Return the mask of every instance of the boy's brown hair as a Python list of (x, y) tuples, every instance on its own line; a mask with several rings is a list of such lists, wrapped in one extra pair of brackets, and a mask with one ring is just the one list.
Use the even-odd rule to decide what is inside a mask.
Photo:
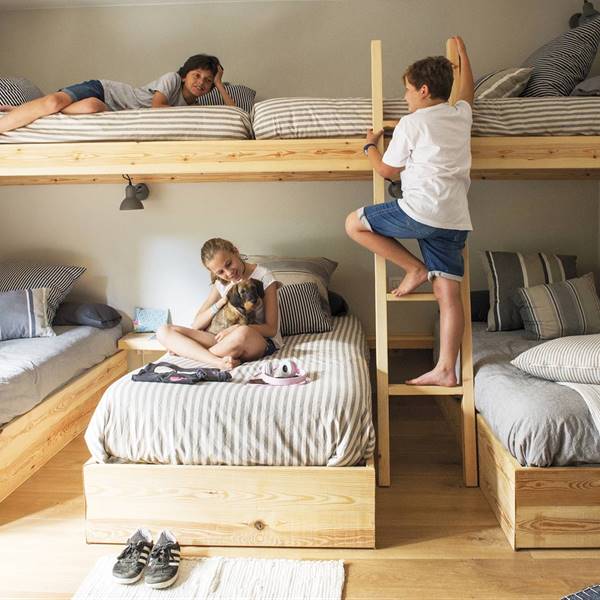
[(453, 69), (452, 64), (446, 57), (440, 56), (435, 56), (422, 59), (414, 63), (407, 68), (404, 74), (403, 78), (418, 89), (427, 84), (432, 99), (441, 99), (445, 101), (450, 97), (453, 81)]

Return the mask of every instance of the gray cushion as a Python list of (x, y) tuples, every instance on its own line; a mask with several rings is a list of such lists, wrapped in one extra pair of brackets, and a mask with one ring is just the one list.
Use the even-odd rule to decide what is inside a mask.
[(0, 292), (0, 341), (14, 339), (55, 336), (48, 320), (47, 305), (49, 292), (49, 288), (38, 288), (36, 289), (27, 289), (14, 291)]
[(314, 282), (304, 282), (306, 283), (284, 285), (278, 291), (278, 297), (280, 313), (280, 327), (282, 335), (293, 335), (305, 333), (318, 333), (332, 330), (332, 324), (331, 317), (322, 309), (318, 288)]
[(46, 287), (50, 288), (48, 294), (48, 319), (51, 324), (59, 305), (70, 291), (74, 283), (85, 271), (84, 267), (64, 265), (52, 265), (24, 262), (6, 262), (0, 264), (0, 292), (25, 289)]
[(562, 337), (540, 344), (520, 354), (510, 362), (518, 368), (536, 377), (552, 381), (591, 384), (600, 384), (600, 334)]
[(512, 97), (517, 97), (522, 93), (526, 86), (533, 70), (533, 67), (514, 67), (489, 73), (478, 79), (475, 83), (475, 100), (489, 99), (496, 99)]
[(519, 311), (513, 300), (514, 295), (518, 288), (559, 281), (576, 277), (576, 257), (572, 256), (553, 255), (541, 253), (533, 254), (526, 254), (514, 252), (486, 251), (482, 253), (484, 267), (487, 273), (490, 305), (488, 316), (488, 331), (505, 331), (523, 328), (523, 322)]
[(121, 315), (113, 308), (105, 304), (96, 303), (64, 302), (60, 304), (53, 322), (54, 325), (79, 325), (95, 327), (101, 329), (107, 329), (116, 326), (121, 320)]
[(600, 95), (600, 76), (594, 76), (586, 79), (579, 83), (573, 90), (570, 95), (573, 96), (596, 96)]
[(549, 339), (566, 336), (600, 333), (600, 300), (597, 294), (592, 273), (588, 273), (582, 277), (554, 283), (534, 286), (526, 288), (520, 288), (515, 295), (515, 303), (519, 307), (524, 326), (531, 339)]
[(594, 61), (600, 41), (600, 17), (595, 17), (584, 24), (568, 31), (555, 38), (536, 51), (524, 61), (523, 66), (534, 67), (530, 78), (522, 96), (568, 96), (579, 82), (586, 78)]
[[(226, 82), (224, 86), (231, 97), (235, 101), (236, 106), (250, 113), (254, 105), (256, 91), (243, 85), (233, 84)], [(217, 88), (213, 88), (209, 93), (199, 97), (197, 101), (199, 105), (223, 105), (225, 104)]]
[(0, 105), (18, 106), (26, 102), (43, 96), (43, 93), (30, 81), (24, 78), (8, 77), (10, 78), (0, 77)]

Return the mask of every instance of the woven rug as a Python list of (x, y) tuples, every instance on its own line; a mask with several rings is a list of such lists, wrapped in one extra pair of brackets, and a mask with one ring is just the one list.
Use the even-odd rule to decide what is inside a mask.
[(182, 559), (178, 579), (172, 587), (162, 590), (155, 590), (145, 585), (143, 579), (133, 585), (122, 585), (112, 581), (112, 566), (116, 557), (107, 555), (99, 560), (73, 596), (74, 600), (130, 600), (149, 600), (153, 599), (172, 600), (194, 599), (211, 600), (341, 600), (344, 581), (344, 570), (343, 561), (311, 561), (213, 557), (204, 559)]

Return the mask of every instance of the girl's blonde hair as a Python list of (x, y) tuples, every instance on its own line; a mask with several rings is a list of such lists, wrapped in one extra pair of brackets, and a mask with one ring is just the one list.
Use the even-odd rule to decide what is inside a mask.
[[(214, 257), (217, 252), (222, 251), (228, 252), (237, 256), (240, 256), (238, 249), (230, 241), (220, 238), (211, 238), (204, 243), (201, 249), (201, 259), (204, 266), (208, 268), (207, 263)], [(214, 283), (217, 279), (222, 283), (226, 284), (228, 282), (218, 277), (211, 271), (211, 283)]]

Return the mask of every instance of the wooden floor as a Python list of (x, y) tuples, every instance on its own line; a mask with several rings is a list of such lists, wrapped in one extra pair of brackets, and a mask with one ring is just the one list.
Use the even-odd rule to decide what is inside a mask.
[[(313, 559), (343, 559), (346, 564), (347, 580), (344, 598), (349, 599), (509, 599), (556, 598), (600, 581), (600, 550), (512, 552), (479, 489), (462, 488), (458, 447), (434, 400), (404, 397), (393, 400), (391, 415), (392, 487), (377, 490), (377, 550), (343, 550), (183, 548), (183, 556), (245, 556)], [(81, 468), (88, 455), (83, 439), (78, 438), (0, 505), (0, 599), (69, 599), (87, 572), (99, 557), (116, 552), (118, 547), (85, 544)], [(414, 360), (401, 353), (396, 353), (403, 363)]]

